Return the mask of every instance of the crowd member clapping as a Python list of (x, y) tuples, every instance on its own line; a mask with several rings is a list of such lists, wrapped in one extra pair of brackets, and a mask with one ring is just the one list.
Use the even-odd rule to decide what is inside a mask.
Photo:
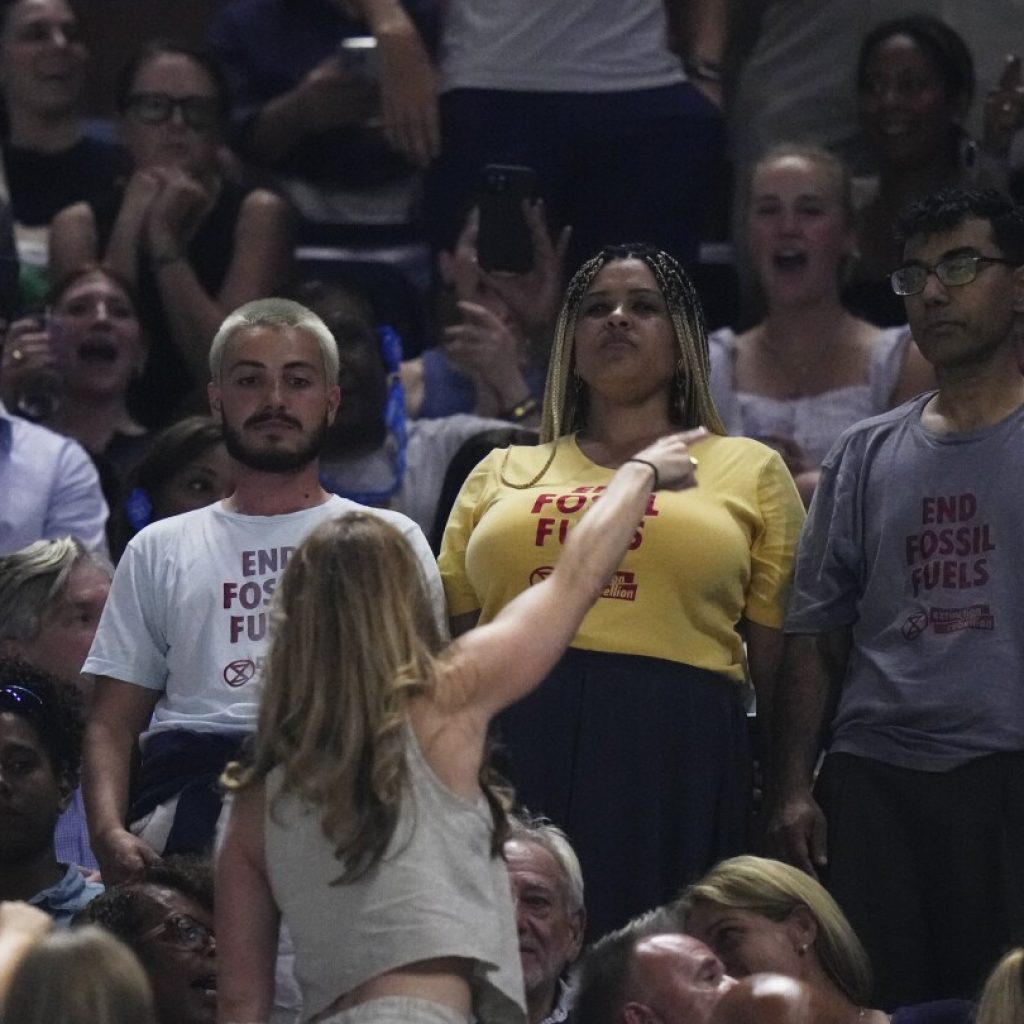
[(63, 208), (105, 190), (121, 168), (122, 158), (116, 145), (85, 135), (79, 109), (89, 57), (73, 5), (66, 0), (5, 0), (0, 6), (0, 87), (6, 119), (2, 142), (2, 173), (10, 198), (17, 226), (20, 256), (27, 271), (25, 278), (28, 302), (41, 299), (46, 290), (45, 275), (50, 220)]
[(760, 439), (781, 450), (808, 504), (822, 459), (842, 431), (859, 420), (887, 409), (925, 389), (935, 379), (905, 327), (884, 331), (849, 313), (840, 302), (840, 287), (853, 262), (856, 244), (849, 172), (838, 158), (813, 147), (782, 145), (771, 150), (755, 164), (745, 197), (747, 250), (767, 307), (764, 320), (742, 335), (725, 328), (710, 335), (712, 393), (728, 431)]
[(804, 512), (781, 457), (756, 441), (725, 437), (709, 391), (707, 350), (698, 298), (685, 274), (671, 256), (642, 246), (608, 248), (577, 271), (566, 292), (549, 371), (540, 446), (495, 451), (468, 477), (450, 518), (439, 558), (455, 632), (492, 618), (499, 609), (555, 566), (582, 510), (650, 439), (684, 428), (707, 428), (693, 450), (696, 490), (654, 496), (629, 553), (567, 652), (541, 687), (503, 714), (500, 724), (513, 778), (524, 804), (549, 816), (572, 836), (588, 885), (588, 930), (596, 936), (669, 897), (686, 879), (745, 846), (750, 792), (748, 728), (740, 695), (746, 667), (740, 629), (746, 634), (750, 672), (759, 691), (759, 713), (768, 716), (792, 557)]
[(763, 971), (790, 976), (818, 990), (835, 1009), (837, 1019), (874, 1024), (965, 1024), (972, 1018), (973, 1004), (962, 1000), (946, 1000), (896, 1009), (890, 1016), (881, 1010), (867, 1009), (871, 1001), (872, 971), (866, 952), (837, 904), (820, 884), (801, 870), (781, 862), (745, 855), (722, 862), (685, 890), (676, 908), (685, 931), (707, 943), (722, 960), (730, 974), (740, 979)]
[(127, 181), (113, 190), (62, 211), (54, 221), (51, 239), (51, 270), (56, 278), (87, 262), (103, 261), (138, 289), (141, 317), (152, 347), (140, 385), (140, 412), (148, 425), (163, 425), (205, 378), (206, 360), (213, 337), (225, 313), (248, 300), (270, 295), (288, 280), (290, 264), (289, 218), (283, 200), (264, 190), (246, 191), (225, 178), (221, 168), (220, 144), (229, 100), (219, 68), (207, 55), (186, 45), (159, 41), (147, 45), (121, 73), (117, 94), (122, 133), (135, 169)]
[(524, 1008), (523, 985), (506, 867), (498, 853), (504, 830), (503, 806), (484, 772), (487, 725), (492, 715), (535, 685), (557, 659), (624, 554), (655, 484), (677, 489), (694, 485), (685, 434), (659, 438), (624, 465), (568, 539), (560, 564), (546, 580), (529, 589), (486, 626), (468, 633), (443, 652), (418, 561), (399, 532), (367, 512), (353, 513), (317, 528), (290, 559), (275, 593), (278, 623), (270, 646), (253, 763), (230, 767), (226, 779), (236, 795), (217, 863), (218, 929), (222, 940), (221, 1018), (227, 1020), (263, 1021), (269, 1009), (278, 924), (283, 917), (296, 947), (295, 969), (308, 1018), (352, 1010), (359, 1019), (379, 1020), (401, 1003), (419, 1019), (499, 1021), (518, 1019)]

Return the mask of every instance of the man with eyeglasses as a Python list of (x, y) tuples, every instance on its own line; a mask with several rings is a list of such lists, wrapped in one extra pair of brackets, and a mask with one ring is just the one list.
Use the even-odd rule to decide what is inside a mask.
[[(1003, 945), (1024, 925), (1024, 634), (1021, 624), (1024, 546), (1019, 540), (1024, 502), (1024, 382), (1014, 349), (1018, 313), (1024, 310), (1024, 220), (1008, 199), (994, 192), (947, 189), (916, 202), (902, 217), (903, 263), (891, 276), (920, 350), (935, 369), (939, 389), (849, 429), (828, 455), (800, 545), (792, 600), (786, 623), (787, 647), (776, 707), (776, 759), (769, 830), (787, 859), (824, 879), (866, 946), (876, 971), (876, 1004), (886, 1008), (943, 997), (972, 997)], [(812, 773), (824, 737), (827, 755), (812, 795)]]

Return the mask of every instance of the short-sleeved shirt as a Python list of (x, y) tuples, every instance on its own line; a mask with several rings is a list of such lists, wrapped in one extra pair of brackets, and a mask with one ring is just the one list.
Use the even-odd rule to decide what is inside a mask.
[(1024, 595), (1024, 546), (1019, 542), (1024, 484), (1020, 469), (1024, 443), (1024, 406), (994, 426), (958, 434), (936, 434), (921, 426), (921, 412), (932, 394), (928, 394), (847, 430), (825, 461), (800, 544), (791, 605), (784, 628), (790, 633), (817, 634), (849, 627), (853, 643), (832, 732), (832, 749), (910, 768), (940, 772), (992, 752), (1024, 750)]
[[(790, 475), (775, 451), (748, 439), (711, 436), (699, 443), (698, 487), (680, 492), (661, 490), (652, 494), (632, 545), (594, 608), (588, 613), (572, 645), (581, 649), (655, 657), (698, 666), (740, 681), (744, 675), (743, 647), (735, 627), (741, 617), (772, 628), (782, 624), (796, 542), (804, 513)], [(535, 484), (519, 489), (508, 484), (532, 481), (551, 456), (552, 445), (494, 450), (467, 479), (449, 519), (439, 561), (451, 615), (480, 610), (482, 622), (490, 619), (518, 594), (551, 573), (569, 530), (610, 481), (615, 472), (589, 461), (572, 436), (559, 440), (553, 459)]]
[(276, 516), (244, 515), (226, 510), (222, 502), (152, 524), (133, 538), (118, 566), (90, 654), (82, 670), (129, 682), (160, 693), (151, 726), (144, 738), (168, 729), (240, 734), (255, 729), (261, 685), (261, 670), (269, 639), (270, 606), (276, 584), (296, 546), (320, 523), (358, 509), (379, 516), (403, 533), (417, 557), (440, 621), (443, 617), (443, 593), (434, 560), (423, 533), (409, 518), (388, 510), (370, 509), (333, 495), (321, 506)]

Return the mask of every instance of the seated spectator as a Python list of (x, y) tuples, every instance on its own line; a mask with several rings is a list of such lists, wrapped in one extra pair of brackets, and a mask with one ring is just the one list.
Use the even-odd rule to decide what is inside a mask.
[(0, 557), (0, 658), (19, 659), (79, 689), (87, 702), (90, 695), (91, 680), (81, 674), (109, 589), (112, 567), (106, 558), (90, 552), (77, 540), (67, 537), (51, 541), (38, 541), (18, 551)]
[(692, 937), (678, 933), (675, 923), (664, 911), (653, 911), (634, 920), (623, 928), (605, 935), (586, 951), (580, 965), (574, 1019), (584, 1024), (643, 1024), (654, 1019), (669, 1024), (708, 1024), (716, 1004), (735, 983), (709, 948)]
[(1001, 959), (987, 979), (982, 992), (974, 1020), (976, 1024), (1017, 1024), (1024, 1019), (1024, 948), (1018, 947), (1011, 950)]
[(148, 865), (137, 880), (112, 886), (85, 909), (74, 922), (96, 924), (113, 934), (137, 955), (152, 987), (158, 1024), (212, 1024), (216, 1017), (217, 976), (213, 878), (210, 866), (200, 859), (170, 856), (162, 862)]
[[(4, 500), (0, 508), (0, 553), (14, 551), (42, 538), (55, 538), (67, 535), (76, 536), (90, 550), (106, 551), (105, 527), (107, 510), (96, 468), (78, 443), (8, 412), (0, 399), (0, 492)], [(5, 337), (0, 369), (0, 394), (3, 387), (4, 367), (24, 360), (25, 354)]]
[[(89, 554), (79, 542), (69, 537), (53, 541), (38, 541), (17, 552), (0, 557), (0, 658), (18, 659), (48, 673), (61, 682), (78, 687), (87, 705), (92, 691), (92, 677), (81, 673), (110, 587), (112, 567), (105, 557)], [(81, 790), (76, 786), (70, 804), (59, 818), (54, 843), (58, 859), (92, 869), (99, 867), (91, 850)]]
[(411, 517), (427, 535), (433, 529), (444, 477), (454, 455), (468, 439), (488, 430), (508, 428), (508, 422), (464, 414), (408, 421), (399, 369), (401, 342), (389, 328), (375, 328), (369, 309), (359, 296), (321, 282), (309, 282), (297, 291), (297, 298), (323, 319), (339, 344), (341, 401), (336, 419), (328, 430), (321, 462), (321, 479), (328, 490), (363, 504), (393, 509)]
[(503, 847), (515, 903), (520, 956), (523, 970), (529, 1024), (558, 1024), (567, 1018), (574, 1002), (575, 990), (565, 979), (569, 967), (578, 957), (582, 947), (585, 924), (583, 880), (578, 859), (563, 831), (542, 819), (511, 819), (509, 834)]
[(963, 124), (975, 94), (975, 70), (971, 53), (961, 36), (943, 20), (925, 13), (887, 20), (875, 26), (863, 39), (858, 56), (856, 82), (862, 139), (876, 166), (877, 176), (861, 183), (857, 220), (857, 240), (860, 256), (853, 281), (844, 296), (851, 308), (879, 325), (902, 324), (905, 319), (903, 304), (888, 287), (888, 276), (899, 264), (902, 252), (892, 227), (908, 203), (948, 185), (1008, 187), (1007, 157), (1012, 129), (1024, 120), (1024, 93), (1020, 88), (1020, 68), (1009, 69), (986, 101), (981, 146), (966, 134)]
[(556, 244), (551, 243), (540, 204), (531, 208), (529, 219), (534, 255), (533, 268), (525, 274), (488, 274), (477, 263), (478, 208), (472, 207), (450, 247), (439, 252), (438, 267), (442, 287), (438, 315), (443, 327), (441, 344), (402, 364), (402, 378), (410, 417), (428, 419), (467, 411), (533, 426), (539, 418), (539, 399), (543, 392), (550, 345), (561, 294), (563, 269), (569, 237), (568, 229), (562, 231)]
[[(211, 31), (211, 45), (225, 67), (235, 106), (233, 143), (241, 155), (282, 189), (307, 221), (333, 229), (315, 236), (357, 249), (377, 249), (414, 240), (419, 179), (414, 164), (390, 143), (385, 133), (380, 92), (411, 72), (408, 65), (391, 69), (395, 44), (385, 33), (369, 41), (376, 44), (371, 50), (363, 47), (373, 30), (360, 11), (364, 4), (345, 5), (308, 0), (235, 0), (222, 6)], [(421, 37), (430, 41), (436, 34), (436, 0), (410, 0), (396, 9), (407, 8)], [(417, 52), (406, 52), (405, 61), (415, 60), (421, 71), (431, 75), (429, 59), (414, 30), (407, 35)], [(381, 83), (379, 74), (390, 69), (391, 80)]]
[(233, 470), (225, 445), (221, 426), (208, 416), (192, 416), (180, 420), (152, 438), (145, 453), (128, 475), (125, 486), (125, 497), (111, 517), (111, 548), (115, 558), (119, 558), (129, 540), (142, 528), (161, 519), (203, 507), (228, 496), (233, 488)]
[(289, 213), (282, 199), (264, 190), (247, 191), (225, 179), (220, 166), (220, 143), (229, 103), (220, 67), (200, 51), (183, 44), (156, 40), (143, 48), (121, 73), (117, 94), (123, 136), (134, 164), (130, 177), (105, 194), (63, 210), (52, 223), (51, 270), (56, 279), (83, 265), (103, 261), (138, 290), (140, 318), (150, 340), (150, 353), (138, 389), (138, 414), (148, 426), (164, 426), (187, 399), (198, 407), (198, 384), (205, 383), (207, 357), (214, 334), (227, 312), (247, 301), (274, 293), (289, 278), (291, 250)]
[(49, 224), (61, 209), (107, 189), (124, 162), (118, 146), (86, 135), (79, 111), (89, 56), (72, 3), (62, 0), (8, 0), (0, 5), (0, 87), (6, 119), (2, 134), (0, 179), (6, 179), (6, 190), (0, 181), (0, 194), (9, 194), (17, 226), (18, 246), (23, 266), (26, 301), (30, 304), (45, 296)]
[(808, 505), (824, 456), (846, 426), (886, 410), (934, 384), (934, 375), (918, 351), (907, 327), (882, 330), (844, 310), (840, 298), (841, 279), (855, 256), (850, 176), (841, 161), (821, 149), (785, 144), (772, 149), (755, 164), (745, 198), (747, 249), (767, 306), (764, 320), (739, 336), (726, 327), (709, 336), (712, 393), (728, 432), (756, 438), (781, 451)]
[(67, 808), (79, 781), (83, 724), (81, 696), (76, 690), (31, 667), (15, 661), (0, 661), (0, 829), (0, 900), (23, 900), (48, 912), (59, 926), (67, 924), (75, 913), (103, 890), (100, 884), (86, 880), (79, 865), (57, 861), (54, 837), (59, 814)]
[(28, 317), (11, 324), (8, 343), (22, 354), (21, 360), (6, 360), (1, 380), (4, 402), (21, 415), (78, 441), (96, 461), (110, 506), (116, 506), (124, 473), (143, 447), (144, 428), (134, 419), (128, 408), (130, 388), (145, 366), (146, 352), (131, 287), (109, 269), (91, 265), (74, 270), (51, 290), (42, 317)]
[(43, 936), (24, 957), (11, 980), (4, 1006), (4, 1024), (156, 1024), (151, 987), (138, 960), (120, 941), (101, 929), (90, 927), (56, 932)]
[(772, 972), (792, 977), (822, 992), (829, 1001), (835, 1002), (851, 1021), (861, 1020), (867, 1024), (966, 1024), (972, 1017), (973, 1005), (963, 1000), (944, 1000), (896, 1009), (891, 1015), (879, 1009), (869, 1009), (872, 992), (872, 971), (866, 952), (837, 904), (818, 882), (797, 868), (780, 862), (753, 856), (742, 856), (723, 861), (685, 890), (675, 907), (685, 931), (707, 943), (722, 960), (730, 974), (739, 979), (758, 972)]

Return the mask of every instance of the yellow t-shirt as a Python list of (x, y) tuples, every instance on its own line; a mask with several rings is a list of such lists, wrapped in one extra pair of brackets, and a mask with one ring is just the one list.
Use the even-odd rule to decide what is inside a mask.
[[(740, 680), (744, 678), (743, 648), (735, 626), (742, 616), (764, 626), (779, 627), (783, 622), (793, 560), (804, 511), (792, 479), (777, 453), (750, 439), (710, 436), (693, 449), (699, 461), (696, 489), (653, 493), (629, 551), (593, 609), (587, 615), (571, 646), (587, 650), (650, 656), (690, 664)], [(439, 563), (451, 616), (481, 610), (481, 623), (489, 620), (516, 595), (551, 572), (568, 531), (609, 482), (614, 472), (589, 461), (571, 436), (560, 439), (553, 462), (537, 485), (518, 490), (502, 482), (522, 483), (534, 478), (551, 453), (551, 445), (493, 450), (468, 477), (453, 508), (444, 537)]]

